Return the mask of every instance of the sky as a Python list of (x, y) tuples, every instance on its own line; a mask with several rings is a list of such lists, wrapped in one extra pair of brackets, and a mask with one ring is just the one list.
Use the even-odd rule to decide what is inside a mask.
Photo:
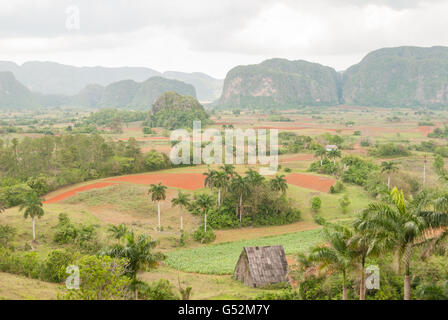
[(187, 72), (203, 72), (222, 79), (230, 69), (238, 65), (254, 64), (273, 57), (316, 62), (341, 70), (359, 62), (368, 52), (384, 47), (410, 45), (427, 47), (437, 45), (448, 46), (448, 1), (440, 0), (207, 0), (95, 0), (0, 0), (0, 59), (20, 63), (28, 61), (50, 61), (79, 66), (144, 66), (160, 71), (173, 70)]

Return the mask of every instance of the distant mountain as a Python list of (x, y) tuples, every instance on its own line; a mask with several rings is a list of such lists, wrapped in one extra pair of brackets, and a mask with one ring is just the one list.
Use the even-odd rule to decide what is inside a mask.
[(343, 99), (345, 104), (354, 105), (383, 106), (409, 106), (448, 105), (448, 47), (433, 47), (429, 48), (417, 47), (397, 47), (380, 49), (369, 53), (360, 63), (349, 68), (343, 75)]
[(171, 79), (179, 80), (191, 84), (195, 87), (199, 101), (206, 102), (212, 102), (216, 100), (220, 97), (222, 90), (223, 84), (223, 80), (219, 80), (207, 75), (207, 74), (197, 72), (191, 73), (187, 73), (172, 71), (168, 71), (163, 73), (163, 77)]
[(27, 62), (20, 66), (14, 63), (8, 62), (0, 62), (0, 71), (12, 71), (18, 80), (28, 87), (31, 91), (46, 94), (55, 94), (74, 95), (90, 84), (98, 84), (104, 86), (121, 80), (128, 79), (141, 82), (153, 76), (162, 75), (158, 72), (149, 68), (127, 67), (116, 68), (94, 67), (77, 67), (51, 62)]
[(125, 80), (108, 85), (104, 90), (99, 106), (104, 107), (126, 108), (141, 109), (150, 109), (155, 100), (164, 93), (169, 91), (173, 91), (179, 94), (191, 96), (196, 98), (196, 93), (195, 88), (191, 85), (177, 80), (173, 80), (160, 77), (152, 77), (145, 81), (140, 83), (130, 80)]
[(71, 106), (91, 107), (95, 107), (99, 105), (103, 96), (105, 89), (102, 85), (93, 84), (87, 86), (83, 89), (75, 96), (71, 97), (70, 102)]
[(32, 92), (22, 84), (18, 81), (17, 81), (12, 72), (0, 72), (0, 109), (14, 109), (19, 110), (28, 108), (33, 107), (38, 107), (39, 104)]
[(140, 67), (123, 67), (117, 68), (95, 67), (78, 67), (51, 62), (27, 62), (22, 65), (6, 61), (0, 61), (0, 71), (10, 71), (15, 75), (16, 79), (25, 85), (32, 91), (44, 94), (57, 95), (75, 95), (87, 86), (93, 84), (104, 86), (124, 80), (132, 80), (136, 82), (141, 82), (155, 76), (162, 76), (168, 79), (172, 79), (182, 81), (190, 84), (194, 86), (201, 101), (212, 101), (218, 99), (222, 89), (223, 80), (219, 80), (202, 73), (187, 73), (172, 71), (168, 71), (163, 74), (153, 69)]
[(224, 82), (223, 92), (218, 104), (222, 106), (235, 107), (266, 107), (289, 106), (312, 105), (331, 105), (338, 104), (339, 100), (339, 76), (334, 69), (315, 63), (311, 63), (303, 60), (293, 61), (278, 58), (268, 60), (256, 65), (240, 66), (236, 67), (229, 71)]

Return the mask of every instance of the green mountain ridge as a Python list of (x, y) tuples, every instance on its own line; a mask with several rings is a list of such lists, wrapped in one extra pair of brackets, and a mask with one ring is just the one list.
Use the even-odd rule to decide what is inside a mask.
[(195, 88), (193, 86), (180, 81), (167, 79), (160, 77), (152, 77), (145, 81), (140, 83), (130, 80), (125, 80), (113, 83), (105, 87), (98, 85), (88, 85), (77, 94), (73, 96), (41, 94), (32, 92), (17, 80), (11, 72), (0, 72), (0, 108), (8, 110), (23, 109), (30, 109), (45, 106), (56, 107), (60, 106), (104, 108), (124, 108), (144, 110), (150, 109), (157, 98), (167, 91), (174, 91), (180, 94), (190, 96), (196, 98)]
[(349, 68), (343, 75), (343, 103), (350, 105), (387, 106), (448, 106), (448, 47), (433, 47), (427, 48), (406, 46), (402, 47), (380, 49), (370, 53), (359, 63)]
[(340, 77), (334, 69), (315, 63), (308, 62), (303, 60), (292, 61), (284, 59), (275, 58), (268, 60), (256, 65), (238, 66), (229, 71), (224, 82), (223, 92), (217, 105), (225, 106), (240, 107), (272, 107), (280, 105), (287, 106), (314, 105), (334, 105), (339, 103), (340, 89)]

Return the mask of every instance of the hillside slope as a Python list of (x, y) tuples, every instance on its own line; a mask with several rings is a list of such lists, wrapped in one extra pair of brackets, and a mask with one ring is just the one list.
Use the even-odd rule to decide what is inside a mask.
[(448, 47), (434, 47), (428, 48), (414, 47), (382, 48), (370, 53), (358, 64), (351, 67), (343, 74), (343, 99), (345, 104), (352, 105), (385, 106), (409, 106), (448, 105)]
[(338, 74), (334, 69), (315, 63), (311, 63), (303, 60), (293, 61), (278, 58), (268, 60), (256, 65), (238, 66), (229, 71), (224, 82), (223, 92), (218, 104), (222, 106), (235, 107), (267, 107), (313, 105), (334, 105), (339, 103), (339, 87)]

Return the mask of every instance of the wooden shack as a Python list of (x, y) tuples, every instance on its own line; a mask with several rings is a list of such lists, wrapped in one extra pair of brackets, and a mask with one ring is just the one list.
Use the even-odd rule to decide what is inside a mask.
[(235, 268), (233, 277), (238, 280), (251, 287), (260, 287), (287, 281), (287, 271), (288, 267), (285, 253), (282, 246), (264, 246), (260, 247), (244, 247)]

